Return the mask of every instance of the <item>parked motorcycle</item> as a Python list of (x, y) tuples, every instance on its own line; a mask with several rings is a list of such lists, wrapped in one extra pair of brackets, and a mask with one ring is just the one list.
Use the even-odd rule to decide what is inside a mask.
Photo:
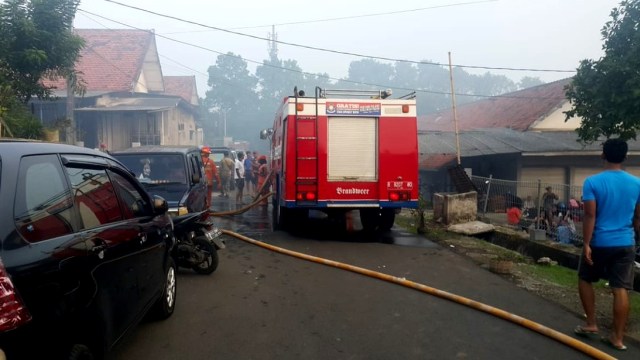
[(192, 213), (180, 216), (173, 217), (174, 229), (174, 235), (176, 239), (176, 245), (174, 248), (174, 258), (178, 267), (190, 268), (200, 274), (210, 274), (214, 272), (218, 266), (219, 259), (218, 258), (217, 250), (225, 248), (225, 243), (220, 237), (222, 233), (218, 228), (214, 226), (212, 217), (207, 209), (206, 211)]

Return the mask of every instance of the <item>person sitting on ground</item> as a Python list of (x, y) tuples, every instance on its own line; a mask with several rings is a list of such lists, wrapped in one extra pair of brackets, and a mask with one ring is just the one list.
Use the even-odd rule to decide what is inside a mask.
[(533, 218), (536, 216), (535, 209), (535, 204), (533, 200), (531, 195), (528, 195), (525, 200), (523, 204), (524, 213), (526, 214), (525, 216), (529, 218)]
[[(571, 221), (571, 216), (567, 213), (565, 214), (559, 213), (558, 222), (556, 226), (556, 241), (562, 244), (572, 244), (575, 232), (575, 226), (572, 220)], [(573, 225), (573, 230), (571, 229)]]
[(509, 225), (518, 226), (521, 220), (522, 216), (522, 212), (518, 206), (513, 206), (508, 209), (506, 213), (507, 217), (507, 221)]
[(542, 230), (549, 231), (551, 227), (546, 217), (545, 211), (541, 209), (540, 214), (540, 215), (535, 217), (532, 221), (531, 225), (528, 227), (529, 231), (532, 230)]

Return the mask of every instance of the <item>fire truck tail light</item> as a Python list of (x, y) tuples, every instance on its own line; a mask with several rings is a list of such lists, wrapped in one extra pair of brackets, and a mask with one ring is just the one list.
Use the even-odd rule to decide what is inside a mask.
[(316, 199), (316, 193), (314, 192), (308, 191), (310, 192), (298, 192), (296, 195), (296, 199), (299, 201), (315, 201)]
[(390, 201), (407, 201), (411, 198), (409, 192), (401, 191), (394, 191), (389, 193), (389, 197)]
[(9, 276), (0, 259), (0, 333), (2, 333), (16, 328), (23, 325), (31, 320), (31, 315), (17, 293)]
[(304, 109), (304, 104), (302, 103), (297, 103), (296, 105), (296, 109), (298, 112), (302, 112)]
[(404, 113), (408, 113), (410, 108), (409, 109), (409, 105), (402, 105), (402, 112)]

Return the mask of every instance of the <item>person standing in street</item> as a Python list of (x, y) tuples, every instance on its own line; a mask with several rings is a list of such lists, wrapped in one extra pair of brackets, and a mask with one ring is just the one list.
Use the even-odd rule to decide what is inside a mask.
[(253, 184), (253, 179), (252, 181), (253, 174), (252, 169), (253, 159), (251, 155), (251, 151), (246, 151), (245, 156), (243, 163), (244, 169), (244, 180), (245, 178), (244, 184), (248, 195), (251, 195), (254, 191), (252, 184)]
[(545, 187), (546, 192), (543, 195), (543, 208), (545, 212), (546, 216), (546, 221), (553, 227), (553, 212), (555, 204), (555, 201), (559, 199), (557, 195), (552, 191), (552, 186)]
[[(268, 170), (267, 159), (265, 155), (263, 155), (258, 158), (258, 162), (260, 166), (256, 175), (257, 179), (257, 188), (256, 193), (257, 191), (256, 197), (263, 196), (268, 194), (270, 190), (269, 188), (269, 184), (265, 184), (268, 180), (269, 172)], [(266, 197), (260, 203), (260, 205), (268, 205), (268, 201)]]
[(201, 149), (201, 153), (203, 165), (207, 182), (207, 193), (206, 206), (207, 208), (211, 207), (212, 196), (214, 185), (214, 178), (220, 185), (220, 180), (215, 162), (209, 158), (211, 152), (210, 147), (206, 146)]
[(245, 171), (243, 162), (244, 158), (244, 153), (239, 151), (238, 156), (235, 162), (234, 178), (236, 185), (236, 204), (242, 204), (243, 197), (243, 193), (245, 178)]
[(579, 281), (579, 294), (586, 316), (586, 324), (577, 326), (573, 331), (579, 335), (598, 335), (595, 311), (595, 294), (592, 283), (604, 278), (608, 280), (613, 296), (613, 315), (612, 334), (600, 339), (610, 347), (617, 350), (626, 350), (623, 340), (625, 327), (629, 314), (629, 291), (633, 289), (634, 271), (635, 231), (640, 230), (640, 179), (622, 170), (622, 163), (626, 158), (628, 147), (627, 143), (620, 139), (610, 139), (604, 142), (602, 157), (605, 162), (605, 169), (600, 173), (589, 177), (584, 181), (583, 192), (584, 210), (583, 231), (584, 243), (578, 271)]
[(230, 157), (229, 152), (224, 152), (223, 158), (220, 163), (221, 190), (221, 197), (229, 197), (230, 185), (230, 181), (234, 178), (233, 174), (235, 167), (235, 163)]

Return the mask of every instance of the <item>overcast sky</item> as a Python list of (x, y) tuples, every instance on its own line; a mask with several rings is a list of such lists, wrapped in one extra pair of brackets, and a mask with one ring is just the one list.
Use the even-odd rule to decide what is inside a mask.
[[(226, 29), (267, 39), (274, 25), (279, 41), (371, 56), (419, 61), (426, 60), (446, 64), (451, 51), (453, 64), (494, 67), (563, 70), (575, 70), (581, 60), (587, 58), (598, 59), (602, 54), (601, 28), (610, 18), (610, 11), (619, 4), (619, 0), (405, 0), (401, 2), (390, 1), (352, 0), (297, 1), (283, 0), (218, 1), (210, 0), (116, 0), (125, 4), (213, 27)], [(207, 87), (207, 68), (215, 63), (218, 53), (234, 52), (247, 60), (251, 69), (268, 56), (267, 41), (223, 32), (133, 9), (103, 0), (82, 0), (75, 22), (77, 28), (113, 29), (128, 28), (154, 29), (164, 75), (196, 75), (199, 96), (203, 97)], [(278, 44), (279, 59), (295, 59), (303, 70), (312, 73), (325, 72), (336, 78), (347, 77), (349, 62), (362, 58)], [(567, 77), (573, 73), (478, 70), (466, 70), (472, 72), (502, 73), (517, 81), (523, 76), (536, 76), (547, 82)], [(182, 44), (163, 37), (195, 45)]]

